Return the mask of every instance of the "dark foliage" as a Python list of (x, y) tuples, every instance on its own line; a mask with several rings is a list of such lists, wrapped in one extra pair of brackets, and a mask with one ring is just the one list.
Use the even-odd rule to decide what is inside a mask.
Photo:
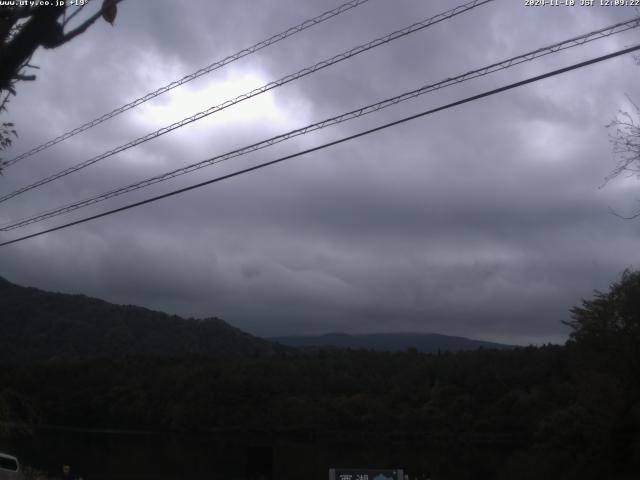
[(57, 361), (5, 370), (0, 376), (4, 384), (16, 388), (35, 401), (47, 423), (98, 428), (169, 430), (247, 430), (268, 431), (313, 430), (320, 432), (342, 431), (360, 434), (373, 433), (384, 435), (427, 436), (438, 442), (460, 440), (509, 443), (529, 442), (534, 438), (539, 421), (552, 413), (557, 406), (570, 406), (576, 391), (571, 387), (566, 348), (555, 346), (507, 351), (482, 351), (452, 354), (427, 355), (414, 352), (390, 353), (345, 350), (319, 351), (312, 355), (277, 355), (269, 358), (217, 359), (202, 357), (160, 358), (138, 357), (116, 360), (100, 359), (78, 362)]
[[(471, 451), (481, 446), (501, 453), (499, 461), (489, 456), (477, 459), (478, 478), (563, 479), (635, 478), (640, 468), (640, 407), (636, 356), (640, 350), (638, 327), (640, 323), (640, 273), (628, 272), (606, 293), (596, 292), (595, 297), (572, 310), (572, 339), (567, 345), (422, 355), (414, 349), (395, 353), (330, 349), (295, 355), (288, 352), (259, 357), (165, 356), (135, 356), (81, 360), (55, 360), (0, 369), (0, 385), (28, 400), (40, 421), (50, 425), (164, 431), (247, 432), (305, 432), (333, 438), (391, 437), (413, 444), (429, 444), (445, 452)], [(56, 296), (45, 293), (42, 302)], [(56, 303), (52, 301), (47, 307), (54, 312)]]

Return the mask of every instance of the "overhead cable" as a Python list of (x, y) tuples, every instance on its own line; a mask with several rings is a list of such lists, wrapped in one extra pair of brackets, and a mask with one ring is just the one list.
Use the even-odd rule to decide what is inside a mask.
[(609, 59), (640, 50), (640, 44), (634, 46), (543, 74), (520, 81), (432, 109), (372, 128), (364, 131), (299, 152), (266, 162), (206, 181), (121, 207), (71, 222), (18, 238), (0, 243), (0, 247), (5, 246), (56, 231), (84, 223), (180, 194), (260, 169), (336, 145), (422, 117), (519, 87)]
[(75, 165), (0, 197), (0, 203), (8, 200), (33, 189), (90, 166), (104, 159), (158, 137), (244, 101), (318, 71), (359, 54), (431, 26), (495, 0), (474, 0), (419, 22), (413, 24), (407, 27), (353, 48), (347, 51), (286, 76), (231, 99), (148, 134)]
[(502, 70), (563, 50), (577, 46), (640, 26), (640, 17), (622, 22), (576, 37), (544, 47), (453, 77), (368, 105), (270, 138), (193, 164), (166, 172), (126, 186), (117, 188), (83, 200), (71, 203), (0, 226), (0, 231), (8, 231), (35, 223), (85, 207), (143, 188), (237, 157), (244, 155), (299, 136), (375, 112), (427, 93)]
[(368, 2), (370, 0), (352, 0), (328, 11), (259, 42), (236, 53), (228, 56), (151, 92), (65, 133), (57, 137), (31, 149), (4, 163), (5, 168), (22, 160), (102, 123), (114, 117), (195, 79), (212, 72), (240, 59), (281, 41), (296, 34)]

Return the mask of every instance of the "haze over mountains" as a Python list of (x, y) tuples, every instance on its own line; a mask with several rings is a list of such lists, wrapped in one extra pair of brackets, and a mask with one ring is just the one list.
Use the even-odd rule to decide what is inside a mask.
[(174, 357), (189, 355), (199, 355), (215, 357), (242, 356), (268, 356), (280, 353), (291, 352), (292, 348), (322, 347), (360, 349), (383, 351), (400, 351), (411, 348), (426, 353), (508, 347), (503, 345), (464, 338), (433, 334), (391, 333), (387, 334), (355, 335), (336, 333), (319, 336), (301, 336), (279, 337), (265, 340), (246, 333), (217, 318), (187, 319), (131, 305), (117, 305), (85, 296), (47, 292), (34, 288), (18, 286), (0, 277), (0, 363), (25, 363), (58, 359), (117, 358), (135, 355)]
[(269, 338), (274, 342), (291, 347), (302, 348), (332, 347), (396, 352), (414, 348), (419, 352), (426, 353), (434, 353), (447, 351), (451, 352), (469, 350), (474, 350), (480, 348), (493, 348), (500, 349), (513, 347), (508, 345), (469, 339), (464, 337), (452, 336), (430, 333), (394, 333), (351, 335), (343, 333), (330, 333), (325, 335), (313, 336), (286, 336)]

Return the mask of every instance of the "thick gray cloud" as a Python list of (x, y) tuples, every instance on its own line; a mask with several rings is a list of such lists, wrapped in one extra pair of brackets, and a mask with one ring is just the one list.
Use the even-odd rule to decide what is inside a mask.
[[(639, 222), (626, 222), (608, 214), (609, 206), (626, 213), (634, 209), (639, 185), (631, 178), (598, 188), (614, 164), (605, 125), (639, 93), (636, 80), (639, 71), (631, 57), (623, 57), (450, 110), (197, 191), (0, 249), (0, 274), (13, 281), (50, 290), (81, 293), (191, 316), (218, 316), (247, 331), (262, 335), (310, 333), (407, 331), (438, 332), (516, 343), (563, 342), (569, 308), (616, 278), (624, 268), (638, 264)], [(121, 154), (1, 205), (0, 221), (6, 222), (234, 149), (281, 132), (633, 16), (633, 8), (525, 7), (523, 0), (495, 2), (290, 84)], [(101, 22), (76, 41), (53, 51), (39, 51), (33, 61), (41, 67), (36, 82), (22, 84), (9, 112), (21, 135), (8, 155), (17, 154), (166, 83), (337, 5), (334, 1), (292, 1), (181, 2), (123, 2), (115, 28)], [(9, 191), (356, 45), (455, 6), (450, 1), (374, 0), (359, 8), (193, 82), (12, 167), (2, 177), (2, 191)], [(149, 188), (36, 226), (2, 235), (6, 239), (160, 193), (293, 152), (523, 78), (633, 44), (639, 35), (633, 31), (431, 94), (402, 105)]]

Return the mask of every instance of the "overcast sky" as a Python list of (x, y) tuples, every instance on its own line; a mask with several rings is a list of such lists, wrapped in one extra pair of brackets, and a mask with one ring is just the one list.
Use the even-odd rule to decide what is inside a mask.
[[(616, 279), (625, 268), (639, 265), (640, 220), (626, 221), (609, 214), (609, 206), (624, 215), (639, 207), (640, 182), (623, 178), (598, 189), (614, 165), (606, 124), (629, 105), (626, 95), (640, 101), (639, 68), (628, 55), (437, 114), (176, 197), (0, 249), (0, 274), (12, 282), (49, 290), (90, 295), (118, 303), (130, 303), (185, 316), (217, 316), (246, 331), (262, 336), (343, 331), (354, 333), (402, 331), (443, 333), (521, 344), (565, 341), (569, 308)], [(631, 7), (524, 7), (524, 0), (499, 0), (257, 97), (0, 205), (1, 224), (219, 154), (355, 108), (638, 15)], [(340, 0), (261, 0), (211, 1), (128, 0), (121, 4), (114, 28), (101, 21), (76, 40), (56, 50), (39, 50), (31, 62), (39, 66), (37, 82), (21, 83), (3, 118), (14, 121), (20, 135), (5, 160), (167, 83), (338, 5)], [(362, 6), (192, 82), (11, 167), (0, 178), (0, 191), (8, 192), (275, 79), (459, 4), (452, 0), (372, 0)], [(0, 235), (7, 240), (288, 154), (521, 79), (635, 44), (640, 40), (638, 29), (409, 101), (404, 104), (58, 218)]]

